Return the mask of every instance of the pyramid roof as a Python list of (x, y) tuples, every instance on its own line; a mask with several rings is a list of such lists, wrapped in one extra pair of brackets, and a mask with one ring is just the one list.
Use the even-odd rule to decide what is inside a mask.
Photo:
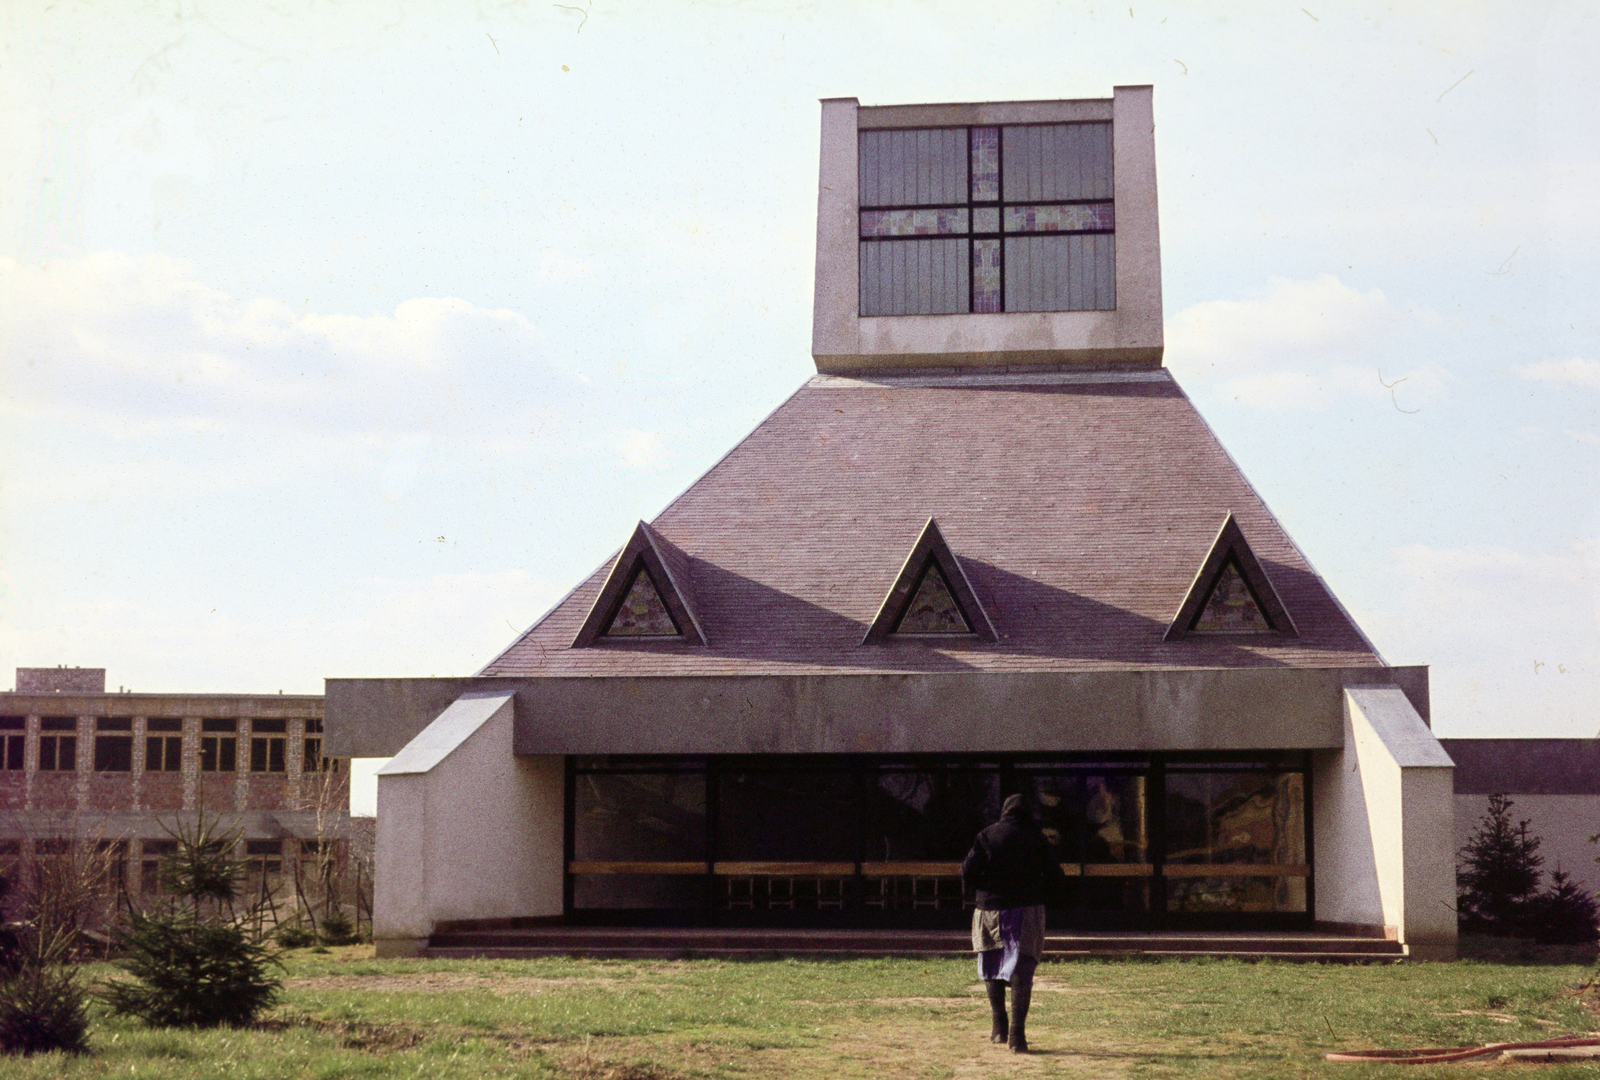
[[(1380, 667), (1382, 660), (1254, 491), (1168, 371), (1157, 369), (905, 373), (813, 377), (649, 524), (686, 567), (707, 645), (663, 638), (600, 638), (574, 645), (616, 560), (608, 560), (478, 674), (486, 676), (609, 676), (1081, 671), (1261, 667)], [(862, 640), (931, 516), (995, 627), (997, 641), (951, 634)], [(1295, 633), (1165, 636), (1230, 513), (1292, 620)]]

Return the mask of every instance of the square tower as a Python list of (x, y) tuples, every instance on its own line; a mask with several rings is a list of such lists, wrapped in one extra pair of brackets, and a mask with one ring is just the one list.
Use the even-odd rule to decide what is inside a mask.
[(829, 373), (906, 368), (1114, 365), (1158, 367), (1163, 351), (1159, 248), (1151, 86), (1129, 86), (1104, 99), (863, 107), (853, 98), (823, 100), (813, 352), (818, 371)]

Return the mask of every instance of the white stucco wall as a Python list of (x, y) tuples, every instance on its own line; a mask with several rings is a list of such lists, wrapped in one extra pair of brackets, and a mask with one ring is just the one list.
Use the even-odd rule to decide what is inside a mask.
[[(1543, 858), (1544, 884), (1548, 884), (1548, 873), (1558, 868), (1565, 871), (1588, 893), (1600, 893), (1600, 867), (1595, 860), (1600, 854), (1600, 846), (1589, 842), (1590, 837), (1600, 832), (1600, 794), (1537, 795), (1510, 793), (1512, 822), (1529, 821), (1529, 834), (1541, 838), (1539, 853)], [(1488, 811), (1489, 794), (1455, 795), (1455, 844), (1457, 851), (1464, 847)]]
[(1346, 746), (1340, 751), (1321, 751), (1314, 757), (1313, 794), (1317, 870), (1316, 908), (1319, 921), (1381, 926), (1418, 958), (1452, 958), (1456, 947), (1453, 764), (1399, 688), (1386, 686), (1346, 688)]
[(476, 692), (463, 695), (422, 732), (378, 774), (374, 933), (379, 955), (414, 955), (441, 921), (559, 915), (562, 910), (562, 869), (563, 769), (560, 757), (520, 757), (512, 754), (513, 700), (510, 694)]

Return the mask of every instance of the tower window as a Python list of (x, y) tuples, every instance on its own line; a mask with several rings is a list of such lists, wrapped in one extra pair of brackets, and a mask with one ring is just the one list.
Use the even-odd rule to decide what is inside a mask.
[(860, 315), (886, 315), (1107, 310), (1116, 308), (1111, 123), (1098, 122), (868, 131), (859, 133)]

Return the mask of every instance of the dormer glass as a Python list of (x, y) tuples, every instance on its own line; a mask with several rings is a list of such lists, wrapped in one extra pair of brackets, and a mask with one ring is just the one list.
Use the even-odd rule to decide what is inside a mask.
[(859, 314), (863, 316), (1110, 310), (1116, 309), (1114, 232), (1112, 124), (1093, 122), (860, 131), (859, 136)]

